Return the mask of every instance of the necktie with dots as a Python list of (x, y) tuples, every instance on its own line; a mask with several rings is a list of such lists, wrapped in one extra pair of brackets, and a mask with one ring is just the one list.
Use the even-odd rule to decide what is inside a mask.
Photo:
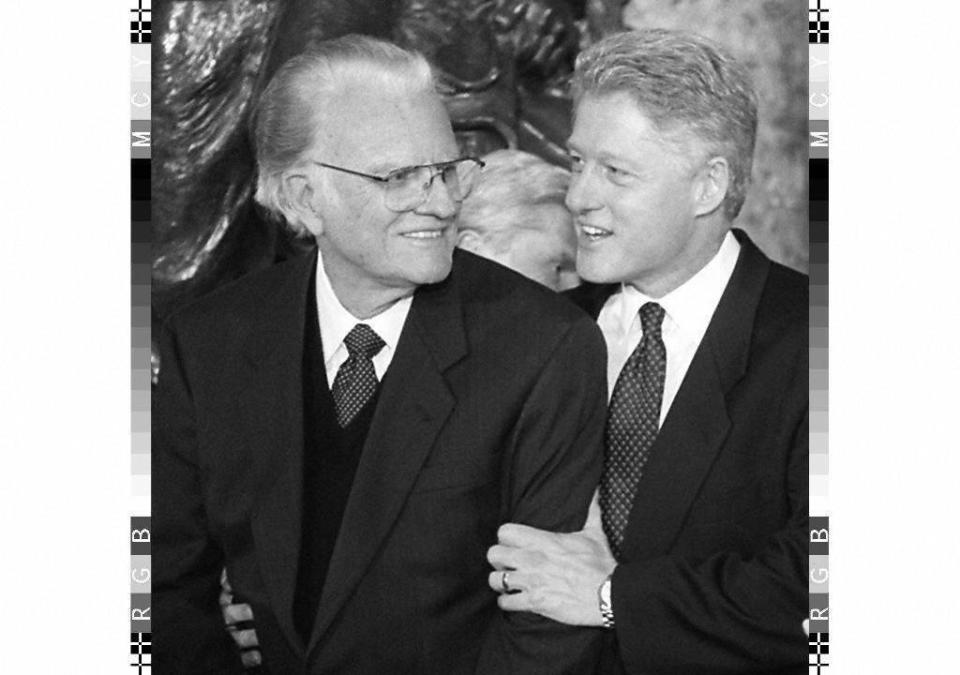
[(599, 500), (602, 512), (602, 524), (616, 559), (621, 559), (621, 548), (630, 512), (644, 466), (658, 432), (666, 369), (666, 349), (660, 332), (665, 311), (658, 303), (648, 302), (639, 309), (643, 333), (642, 338), (622, 369), (615, 385), (609, 407), (605, 435), (605, 461), (600, 485)]
[(356, 325), (347, 335), (344, 340), (349, 356), (339, 369), (333, 383), (332, 392), (339, 424), (343, 429), (360, 412), (374, 394), (379, 383), (372, 359), (386, 343), (367, 325), (362, 323)]

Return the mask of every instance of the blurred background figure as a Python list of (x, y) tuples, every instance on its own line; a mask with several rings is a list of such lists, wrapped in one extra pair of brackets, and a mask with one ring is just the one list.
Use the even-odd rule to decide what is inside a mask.
[(481, 182), (463, 203), (458, 222), (458, 246), (502, 264), (554, 290), (561, 291), (577, 286), (580, 282), (575, 270), (576, 254), (576, 236), (571, 215), (563, 203), (570, 177), (569, 171), (547, 162), (535, 155), (517, 150), (497, 150), (483, 157), (485, 165)]

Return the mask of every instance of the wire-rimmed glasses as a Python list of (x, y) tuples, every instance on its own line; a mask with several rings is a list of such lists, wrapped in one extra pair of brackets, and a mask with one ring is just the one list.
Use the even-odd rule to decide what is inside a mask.
[(396, 212), (403, 212), (416, 209), (426, 201), (435, 177), (440, 176), (452, 199), (459, 203), (468, 195), (478, 182), (484, 162), (473, 156), (449, 161), (430, 164), (401, 167), (381, 176), (362, 172), (322, 162), (311, 160), (315, 165), (358, 176), (381, 183), (385, 189), (385, 206)]

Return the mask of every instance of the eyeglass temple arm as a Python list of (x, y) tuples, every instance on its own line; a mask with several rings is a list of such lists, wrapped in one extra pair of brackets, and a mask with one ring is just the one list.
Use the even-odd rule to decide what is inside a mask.
[(363, 177), (381, 182), (387, 182), (389, 178), (370, 174), (369, 174), (353, 170), (342, 167), (321, 162), (315, 160), (311, 160), (316, 164), (323, 167), (362, 177)]
[[(323, 167), (366, 178), (380, 182), (389, 182), (389, 176), (379, 176), (358, 171), (314, 160), (311, 161), (316, 164)], [(481, 169), (485, 166), (485, 162), (476, 157), (471, 156), (460, 158), (455, 160), (426, 165), (421, 166), (432, 168), (453, 165), (460, 162), (467, 161), (474, 161)], [(404, 167), (408, 169), (417, 167)]]

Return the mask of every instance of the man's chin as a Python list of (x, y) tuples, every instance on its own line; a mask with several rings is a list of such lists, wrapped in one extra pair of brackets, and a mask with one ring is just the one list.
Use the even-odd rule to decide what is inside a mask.
[(598, 284), (614, 283), (618, 283), (623, 279), (612, 265), (602, 263), (604, 261), (596, 260), (594, 256), (584, 256), (580, 254), (577, 259), (576, 270), (581, 281)]
[(412, 267), (415, 271), (412, 275), (415, 282), (419, 285), (439, 283), (446, 279), (449, 275), (452, 269), (452, 251), (450, 256), (444, 261), (435, 260), (428, 264)]
[(422, 281), (420, 281), (420, 285), (434, 284), (442, 282), (448, 277), (450, 273), (450, 269), (448, 269), (443, 273), (438, 273), (424, 276)]

